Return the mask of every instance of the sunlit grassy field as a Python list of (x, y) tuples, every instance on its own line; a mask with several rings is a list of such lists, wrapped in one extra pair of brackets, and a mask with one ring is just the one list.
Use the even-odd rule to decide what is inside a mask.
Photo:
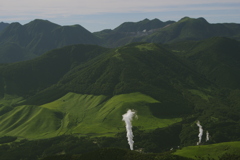
[(179, 150), (178, 150), (173, 154), (185, 157), (193, 158), (196, 159), (196, 157), (203, 157), (207, 158), (208, 157), (218, 159), (218, 157), (219, 157), (226, 153), (233, 154), (239, 154), (240, 156), (240, 142), (239, 141), (235, 142), (229, 142), (213, 144), (209, 145), (205, 145), (193, 146), (184, 147), (183, 149)]
[(99, 95), (98, 96), (92, 95), (69, 93), (57, 100), (40, 106), (31, 106), (27, 105), (17, 106), (7, 113), (0, 117), (1, 124), (0, 129), (0, 135), (18, 136), (31, 139), (46, 138), (64, 134), (74, 134), (96, 136), (100, 136), (104, 135), (108, 136), (112, 136), (117, 133), (125, 130), (124, 122), (122, 120), (122, 116), (128, 109), (132, 109), (136, 110), (138, 116), (133, 121), (133, 126), (136, 126), (144, 130), (149, 130), (168, 126), (177, 122), (181, 121), (181, 118), (160, 119), (153, 116), (148, 105), (152, 103), (162, 103), (146, 95), (138, 92), (137, 93), (123, 94), (110, 97)]

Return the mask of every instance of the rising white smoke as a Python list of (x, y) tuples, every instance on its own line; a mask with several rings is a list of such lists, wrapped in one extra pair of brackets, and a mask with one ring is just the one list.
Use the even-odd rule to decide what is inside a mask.
[(206, 142), (209, 141), (209, 133), (210, 132), (206, 131)]
[(130, 145), (130, 149), (133, 150), (133, 143), (134, 145), (133, 137), (132, 126), (131, 122), (134, 116), (136, 116), (136, 112), (133, 110), (129, 109), (123, 116), (122, 114), (123, 119), (121, 120), (125, 121), (127, 134), (128, 144)]
[(198, 138), (199, 136), (199, 142), (198, 140), (197, 144), (198, 146), (201, 142), (202, 137), (203, 133), (203, 130), (201, 124), (200, 126), (200, 121), (196, 121), (198, 122), (196, 123), (199, 128), (199, 133)]

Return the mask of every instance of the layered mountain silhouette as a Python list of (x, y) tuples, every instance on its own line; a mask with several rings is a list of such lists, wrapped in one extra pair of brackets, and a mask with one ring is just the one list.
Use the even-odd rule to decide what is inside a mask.
[(112, 47), (110, 48), (115, 47), (127, 44), (128, 43), (133, 42), (132, 39), (134, 39), (136, 37), (144, 37), (149, 35), (155, 32), (159, 29), (174, 23), (174, 21), (171, 21), (163, 22), (157, 19), (150, 20), (148, 19), (144, 19), (144, 20), (137, 22), (126, 22), (117, 27), (113, 30), (104, 30), (99, 32), (95, 32), (94, 34), (102, 39), (104, 43), (102, 44), (103, 46)]
[[(13, 62), (30, 59), (38, 56), (49, 50), (61, 47), (72, 44), (100, 44), (99, 39), (84, 28), (80, 25), (66, 26), (61, 26), (50, 22), (46, 20), (41, 20), (37, 19), (27, 24), (23, 25), (17, 23), (13, 23), (8, 26), (0, 35), (0, 48), (4, 51), (1, 55), (2, 59), (1, 60), (2, 63), (8, 63)], [(19, 54), (17, 51), (19, 47), (25, 50), (23, 55), (21, 55), (21, 49)], [(12, 45), (13, 50), (9, 50), (7, 46)], [(14, 55), (18, 55), (18, 59), (16, 56)]]
[[(208, 38), (217, 36), (224, 37), (229, 37), (239, 39), (240, 33), (240, 25), (238, 24), (231, 23), (215, 24), (211, 24), (207, 22), (204, 18), (199, 18), (195, 19), (193, 18), (185, 17), (177, 22), (172, 21), (162, 22), (156, 19), (150, 21), (146, 19), (142, 21), (135, 23), (124, 23), (118, 27), (113, 30), (102, 30), (104, 31), (93, 33), (105, 41), (105, 46), (110, 47), (115, 47), (127, 44), (128, 43), (141, 41), (142, 42), (166, 43), (189, 40), (202, 40)], [(135, 30), (133, 28), (134, 26)]]
[[(93, 44), (111, 48), (122, 46), (134, 42), (168, 43), (189, 40), (201, 40), (212, 37), (227, 37), (239, 40), (240, 34), (240, 25), (233, 23), (211, 24), (207, 22), (204, 18), (199, 18), (195, 19), (193, 18), (185, 17), (178, 21), (179, 22), (169, 21), (163, 22), (157, 19), (149, 20), (148, 18), (138, 22), (126, 22), (112, 30), (105, 30), (93, 33), (91, 33), (81, 26), (80, 25), (66, 26), (61, 26), (45, 20), (37, 19), (27, 24), (23, 25), (18, 23), (14, 23), (7, 25), (2, 25), (5, 23), (1, 23), (1, 26), (5, 26), (5, 30), (0, 33), (0, 38), (1, 58), (0, 63), (8, 63), (31, 59), (40, 55), (49, 50), (73, 44)], [(11, 45), (13, 49), (8, 49)], [(19, 50), (19, 53), (16, 51)]]

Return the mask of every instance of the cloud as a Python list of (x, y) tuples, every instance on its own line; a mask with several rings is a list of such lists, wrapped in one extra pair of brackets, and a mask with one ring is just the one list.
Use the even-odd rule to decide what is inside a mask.
[[(36, 16), (58, 16), (81, 15), (97, 14), (106, 13), (120, 13), (143, 12), (159, 12), (169, 10), (184, 10), (182, 9), (192, 10), (192, 6), (196, 8), (198, 6), (202, 9), (206, 8), (208, 4), (222, 4), (214, 9), (226, 9), (223, 4), (230, 4), (237, 3), (239, 9), (239, 0), (200, 0), (202, 1), (185, 0), (171, 1), (151, 0), (145, 1), (147, 0), (121, 0), (123, 1), (115, 0), (90, 0), (86, 1), (78, 0), (40, 0), (42, 1), (36, 0), (20, 0), (22, 1), (14, 0), (10, 0), (1, 2), (0, 11), (1, 16), (6, 15), (4, 16), (15, 15), (28, 15), (30, 12)], [(235, 7), (237, 5), (232, 5)]]

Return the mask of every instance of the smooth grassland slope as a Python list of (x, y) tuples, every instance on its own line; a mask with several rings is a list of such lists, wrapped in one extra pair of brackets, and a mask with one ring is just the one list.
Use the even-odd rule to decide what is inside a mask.
[(117, 95), (110, 98), (106, 96), (100, 95), (99, 96), (78, 94), (73, 93), (69, 93), (56, 101), (40, 106), (51, 110), (63, 113), (64, 115), (62, 122), (62, 125), (60, 130), (60, 134), (66, 133), (95, 134), (93, 135), (103, 134), (116, 133), (125, 129), (124, 124), (122, 121), (122, 115), (129, 109), (135, 109), (138, 115), (138, 119), (133, 121), (133, 126), (141, 126), (142, 129), (151, 129), (165, 127), (168, 125), (181, 121), (181, 118), (165, 119), (161, 119), (154, 117), (151, 113), (149, 109), (148, 104), (153, 103), (160, 103), (160, 102), (146, 95), (139, 93), (134, 93)]
[(17, 106), (10, 111), (1, 116), (0, 117), (0, 135), (5, 135), (21, 137), (32, 139), (47, 138), (65, 134), (75, 134), (95, 136), (107, 135), (110, 136), (125, 130), (124, 122), (122, 120), (122, 115), (129, 109), (133, 109), (137, 111), (138, 119), (133, 119), (133, 126), (137, 126), (145, 130), (165, 127), (174, 123), (181, 121), (181, 118), (167, 118), (161, 119), (153, 116), (149, 108), (149, 104), (159, 104), (162, 103), (148, 96), (138, 92), (135, 93), (123, 94), (110, 97), (102, 95), (97, 96), (93, 95), (70, 93), (54, 101), (40, 106), (28, 105)]
[(39, 107), (37, 106), (27, 106), (23, 105), (25, 106), (19, 106), (14, 108), (14, 109), (3, 115), (0, 118), (1, 125), (0, 126), (0, 135), (7, 135), (11, 136), (22, 137), (32, 139), (36, 138), (49, 137), (56, 136), (56, 134), (51, 134), (53, 133), (60, 127), (61, 121), (56, 115), (56, 113), (48, 109)]
[(236, 154), (240, 155), (240, 141), (235, 141), (237, 142), (227, 142), (214, 144), (208, 145), (190, 146), (184, 148), (180, 150), (178, 150), (173, 154), (177, 155), (190, 158), (196, 159), (196, 157), (202, 157), (206, 158), (208, 157), (217, 159), (219, 157), (225, 154), (225, 153), (232, 154)]

